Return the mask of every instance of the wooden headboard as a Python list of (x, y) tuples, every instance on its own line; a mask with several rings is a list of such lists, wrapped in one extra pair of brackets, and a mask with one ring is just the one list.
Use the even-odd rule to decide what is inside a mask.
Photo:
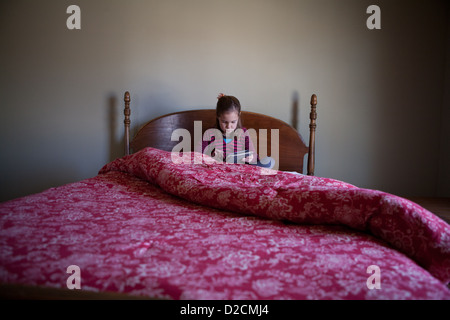
[[(314, 175), (315, 132), (316, 128), (316, 111), (317, 99), (316, 95), (312, 95), (311, 100), (310, 125), (310, 132), (309, 147), (307, 147), (298, 131), (288, 124), (281, 120), (265, 115), (257, 113), (245, 111), (241, 111), (241, 119), (243, 127), (256, 130), (257, 136), (257, 143), (253, 142), (259, 154), (259, 147), (266, 143), (268, 156), (271, 156), (271, 129), (279, 129), (279, 170), (303, 173), (303, 162), (305, 154), (308, 154), (308, 162), (307, 175)], [(136, 152), (146, 147), (151, 147), (167, 151), (171, 151), (181, 141), (171, 141), (172, 131), (182, 128), (188, 130), (191, 135), (191, 150), (194, 150), (194, 121), (202, 121), (202, 134), (209, 128), (214, 127), (215, 123), (216, 113), (215, 109), (191, 110), (167, 114), (151, 120), (141, 127), (130, 143), (130, 95), (127, 90), (124, 97), (125, 107), (124, 112), (125, 118), (124, 122), (125, 126), (125, 155)], [(260, 135), (260, 129), (266, 129), (267, 131)]]

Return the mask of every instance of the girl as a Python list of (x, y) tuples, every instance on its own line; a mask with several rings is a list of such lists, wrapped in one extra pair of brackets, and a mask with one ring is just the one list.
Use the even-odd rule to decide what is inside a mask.
[[(261, 162), (256, 152), (250, 137), (246, 128), (243, 128), (241, 122), (241, 106), (239, 100), (233, 96), (228, 96), (221, 93), (218, 97), (216, 109), (216, 123), (215, 128), (206, 130), (202, 140), (197, 145), (195, 151), (210, 155), (220, 162), (227, 160), (227, 155), (233, 154), (239, 152), (246, 151), (250, 151), (250, 155), (242, 159), (240, 163), (254, 164), (261, 167), (272, 168), (275, 164), (274, 159), (267, 157)], [(235, 157), (233, 163), (238, 163)]]

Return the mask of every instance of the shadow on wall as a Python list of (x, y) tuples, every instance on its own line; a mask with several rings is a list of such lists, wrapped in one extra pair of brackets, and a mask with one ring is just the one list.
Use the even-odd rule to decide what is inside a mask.
[[(379, 127), (372, 142), (372, 146), (378, 150), (372, 161), (370, 182), (373, 187), (402, 196), (435, 196), (436, 190), (437, 165), (439, 156), (439, 120), (442, 92), (440, 83), (444, 61), (444, 29), (439, 23), (444, 20), (438, 9), (443, 7), (438, 3), (424, 4), (411, 2), (412, 12), (398, 20), (394, 19), (401, 15), (401, 7), (384, 13), (385, 18), (384, 29), (369, 34), (379, 37), (379, 48), (374, 60), (374, 85), (373, 90), (377, 93), (378, 107), (371, 120)], [(395, 25), (391, 21), (396, 21)]]
[[(300, 109), (299, 100), (300, 100), (298, 91), (294, 91), (292, 94), (292, 100), (291, 121), (291, 125), (294, 129), (298, 131), (304, 142), (305, 142), (305, 137), (302, 136), (298, 127), (300, 122)], [(303, 173), (307, 172), (307, 160), (308, 154), (306, 154), (303, 160)]]
[(299, 117), (298, 119), (299, 111), (299, 107), (298, 103), (299, 99), (299, 96), (297, 91), (294, 91), (292, 95), (292, 118), (291, 123), (292, 127), (298, 131), (298, 127)]
[[(307, 110), (303, 111), (309, 116), (306, 117), (307, 121), (302, 126), (301, 119), (301, 98), (297, 90), (292, 93), (291, 125), (298, 132), (302, 139), (306, 147), (309, 148), (310, 138), (311, 134), (310, 127), (311, 122), (310, 118), (312, 93), (311, 95), (306, 97), (306, 99), (303, 104)], [(306, 175), (308, 168), (308, 153), (306, 153), (303, 160), (303, 169)]]
[(119, 121), (119, 100), (115, 94), (110, 94), (107, 98), (107, 110), (109, 122), (109, 161), (112, 161), (123, 156), (124, 156), (124, 136), (120, 134), (121, 138), (118, 138), (118, 126), (121, 121)]

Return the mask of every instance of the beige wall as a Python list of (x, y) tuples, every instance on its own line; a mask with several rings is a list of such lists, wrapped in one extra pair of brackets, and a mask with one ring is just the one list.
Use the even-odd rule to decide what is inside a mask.
[[(362, 187), (378, 189), (401, 195), (450, 195), (448, 180), (439, 180), (439, 172), (449, 177), (448, 122), (441, 122), (444, 114), (448, 117), (448, 93), (444, 104), (444, 88), (448, 88), (449, 81), (445, 82), (446, 36), (447, 24), (446, 1), (375, 1), (381, 8), (382, 30), (366, 29), (366, 8), (375, 2), (358, 0), (226, 0), (159, 0), (31, 1), (2, 1), (0, 5), (0, 33), (2, 41), (0, 82), (1, 114), (0, 201), (94, 176), (103, 165), (122, 153), (122, 100), (125, 89), (132, 93), (132, 127), (134, 132), (145, 120), (170, 112), (196, 108), (214, 107), (218, 92), (236, 95), (247, 110), (268, 114), (290, 123), (292, 96), (297, 91), (300, 98), (299, 130), (307, 141), (308, 133), (309, 99), (312, 93), (319, 95), (316, 155), (316, 175), (340, 179)], [(81, 6), (81, 31), (66, 29), (66, 9), (71, 3)]]

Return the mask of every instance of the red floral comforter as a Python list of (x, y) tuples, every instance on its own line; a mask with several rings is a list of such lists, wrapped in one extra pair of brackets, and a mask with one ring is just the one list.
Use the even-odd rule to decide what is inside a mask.
[[(105, 166), (96, 177), (0, 204), (0, 282), (66, 288), (67, 266), (76, 265), (80, 268), (81, 289), (93, 291), (109, 291), (174, 299), (450, 299), (450, 292), (445, 285), (450, 281), (450, 228), (448, 224), (423, 208), (407, 200), (379, 191), (362, 189), (336, 180), (278, 172), (245, 165), (208, 163), (198, 164), (174, 164), (170, 153), (150, 148), (117, 160)], [(369, 266), (378, 266), (380, 289), (369, 289)], [(200, 154), (188, 154), (193, 159)]]

